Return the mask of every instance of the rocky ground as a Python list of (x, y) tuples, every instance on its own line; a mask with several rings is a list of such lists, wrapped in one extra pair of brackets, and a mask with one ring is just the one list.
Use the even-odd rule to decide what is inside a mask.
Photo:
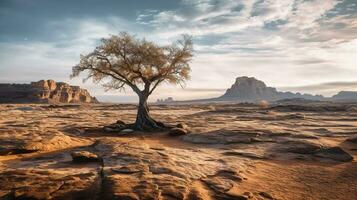
[(0, 199), (186, 199), (190, 200), (209, 199), (287, 199), (356, 199), (357, 195), (357, 106), (347, 104), (327, 103), (319, 105), (285, 105), (262, 107), (247, 104), (233, 105), (191, 105), (152, 106), (151, 111), (155, 119), (174, 126), (179, 123), (185, 124), (182, 128), (188, 130), (188, 134), (172, 136), (165, 132), (147, 134), (125, 130), (121, 132), (104, 131), (102, 127), (120, 120), (127, 122), (133, 122), (135, 118), (135, 105), (66, 105), (60, 106), (21, 104), (0, 104)]

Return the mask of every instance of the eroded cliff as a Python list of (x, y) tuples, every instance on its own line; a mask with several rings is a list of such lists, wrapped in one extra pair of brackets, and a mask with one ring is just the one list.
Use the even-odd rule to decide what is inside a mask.
[(0, 84), (0, 103), (96, 103), (98, 102), (96, 98), (91, 96), (87, 90), (83, 89), (78, 86), (72, 86), (66, 83), (62, 82), (56, 82), (53, 80), (41, 80), (37, 82), (32, 82), (29, 84)]

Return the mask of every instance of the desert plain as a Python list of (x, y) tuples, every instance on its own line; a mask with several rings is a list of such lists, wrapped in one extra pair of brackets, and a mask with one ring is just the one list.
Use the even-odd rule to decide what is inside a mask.
[[(128, 130), (118, 132), (105, 130), (102, 128), (119, 120), (129, 123), (135, 122), (136, 106), (129, 104), (91, 104), (69, 105), (28, 104), (0, 104), (0, 199), (178, 199), (197, 200), (232, 199), (271, 199), (294, 200), (323, 199), (340, 199), (351, 200), (357, 198), (357, 104), (321, 102), (315, 103), (270, 105), (238, 104), (150, 105), (150, 112), (155, 119), (171, 126), (184, 125), (188, 132), (186, 135), (170, 136), (167, 131), (146, 133)], [(73, 161), (73, 151), (93, 159)]]

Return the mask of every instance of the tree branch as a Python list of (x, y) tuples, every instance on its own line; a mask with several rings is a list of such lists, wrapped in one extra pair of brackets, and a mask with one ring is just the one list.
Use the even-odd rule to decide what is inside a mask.
[(149, 95), (153, 94), (152, 93), (156, 88), (164, 79), (161, 79), (157, 81), (153, 86), (149, 92)]

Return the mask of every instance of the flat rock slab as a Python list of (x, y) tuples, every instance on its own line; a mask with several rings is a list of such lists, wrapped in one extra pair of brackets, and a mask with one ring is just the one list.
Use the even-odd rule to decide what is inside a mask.
[(259, 136), (259, 132), (252, 131), (226, 130), (216, 130), (218, 131), (213, 131), (208, 133), (192, 134), (187, 135), (183, 137), (183, 141), (199, 144), (225, 144), (242, 143), (246, 143), (248, 144), (253, 142), (258, 141)]
[(286, 152), (300, 154), (312, 154), (321, 149), (323, 146), (321, 143), (309, 141), (310, 140), (282, 140), (284, 141), (280, 141), (279, 151), (282, 152)]
[(337, 161), (346, 162), (352, 161), (353, 159), (353, 157), (348, 153), (339, 147), (328, 147), (330, 148), (325, 148), (321, 149), (314, 153), (314, 155), (318, 157), (325, 158)]
[[(131, 141), (125, 143), (103, 138), (95, 147), (96, 151), (103, 159), (104, 193), (107, 199), (184, 199), (189, 196), (191, 188), (192, 182), (199, 179), (204, 179), (208, 182), (213, 180), (215, 174), (223, 167), (230, 169), (229, 172), (238, 171), (238, 166), (234, 165), (222, 165), (222, 163), (217, 162), (215, 156), (208, 151), (197, 151), (185, 149), (178, 149), (167, 147), (158, 149), (150, 147), (139, 140)], [(232, 174), (226, 176), (220, 175), (222, 185), (229, 184), (233, 184), (237, 181), (239, 176)], [(244, 162), (240, 164), (244, 167)]]
[(19, 170), (7, 170), (0, 173), (0, 199), (67, 199), (71, 200), (78, 199), (93, 199), (100, 190), (98, 183), (99, 180), (98, 171), (94, 170), (89, 171), (78, 169), (75, 174), (73, 171), (65, 172), (64, 171), (58, 172), (54, 170), (36, 170), (32, 169), (26, 170)]
[(69, 136), (57, 131), (44, 133), (36, 133), (32, 134), (27, 132), (19, 131), (15, 131), (12, 136), (10, 132), (0, 135), (0, 155), (6, 155), (19, 154), (30, 153), (40, 151), (52, 151), (70, 148), (80, 146), (85, 146), (93, 143), (89, 140), (76, 138)]
[(288, 140), (286, 141), (281, 141), (279, 146), (275, 147), (275, 148), (277, 152), (284, 153), (291, 153), (303, 155), (307, 158), (314, 159), (314, 158), (327, 159), (339, 162), (348, 162), (353, 160), (353, 158), (349, 153), (345, 151), (340, 147), (337, 146), (335, 147), (324, 146), (323, 144), (314, 141), (304, 140)]

